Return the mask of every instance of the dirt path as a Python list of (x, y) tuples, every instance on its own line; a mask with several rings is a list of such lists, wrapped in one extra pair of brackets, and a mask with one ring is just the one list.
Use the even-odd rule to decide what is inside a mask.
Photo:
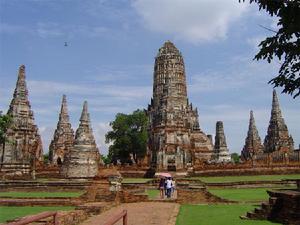
[[(122, 204), (119, 206), (111, 209), (99, 215), (94, 216), (87, 220), (80, 225), (102, 225), (111, 217), (121, 212), (126, 209), (128, 213), (128, 225), (175, 225), (176, 221), (176, 217), (179, 211), (179, 204), (175, 203), (153, 202), (144, 202), (140, 203), (130, 203)], [(122, 219), (120, 222), (116, 223), (116, 225), (122, 225)]]

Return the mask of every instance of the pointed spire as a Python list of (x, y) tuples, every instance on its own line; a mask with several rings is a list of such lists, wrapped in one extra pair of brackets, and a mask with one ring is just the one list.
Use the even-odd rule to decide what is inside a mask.
[(62, 99), (61, 108), (59, 116), (59, 121), (65, 123), (69, 123), (69, 119), (68, 110), (67, 104), (66, 95), (63, 95)]
[(250, 112), (250, 116), (249, 125), (248, 135), (251, 134), (258, 133), (256, 126), (254, 117), (252, 109)]
[(84, 101), (82, 113), (80, 119), (80, 123), (78, 128), (76, 132), (75, 139), (75, 144), (81, 143), (84, 142), (84, 143), (94, 145), (96, 149), (96, 147), (95, 140), (93, 134), (92, 128), (90, 122), (90, 117), (88, 111), (88, 105), (87, 101)]
[(10, 161), (17, 162), (24, 161), (24, 162), (28, 161), (33, 157), (40, 161), (42, 160), (42, 145), (41, 138), (39, 134), (38, 129), (34, 121), (34, 115), (31, 109), (30, 103), (28, 97), (28, 90), (26, 85), (25, 66), (21, 65), (19, 68), (17, 81), (13, 96), (7, 114), (11, 116), (13, 119), (9, 133), (6, 134), (9, 140), (9, 144), (5, 145), (7, 155), (5, 161)]
[(65, 155), (69, 152), (71, 147), (72, 147), (74, 140), (74, 132), (69, 121), (69, 117), (67, 108), (67, 104), (66, 95), (63, 95), (62, 99), (61, 108), (59, 116), (59, 120), (57, 124), (57, 127), (54, 133), (53, 139), (50, 144), (49, 149), (49, 159), (51, 163), (55, 164), (59, 164), (59, 163), (64, 161), (64, 159)]
[(241, 153), (243, 160), (251, 159), (253, 156), (263, 151), (263, 146), (262, 146), (260, 137), (257, 130), (253, 113), (252, 109), (250, 112), (249, 126), (246, 139), (245, 140), (245, 144)]
[(87, 101), (84, 101), (82, 113), (80, 119), (81, 122), (89, 122), (88, 106), (88, 105)]
[(96, 145), (90, 123), (87, 101), (84, 101), (83, 108), (78, 129), (76, 130), (76, 134), (74, 144), (70, 151), (66, 156), (66, 158), (62, 168), (62, 173), (67, 177), (94, 177), (98, 173), (98, 169), (100, 160), (100, 156), (99, 151)]
[(282, 116), (278, 98), (275, 90), (274, 88), (273, 93), (273, 94), (271, 116), (268, 129), (267, 134), (264, 141), (265, 151), (266, 152), (270, 152), (283, 150), (286, 151), (293, 150), (293, 140), (290, 136), (288, 132), (288, 129)]
[(24, 101), (28, 101), (28, 92), (25, 77), (26, 79), (25, 70), (25, 65), (21, 65), (19, 68), (18, 77), (15, 90), (14, 91), (14, 97), (15, 101), (18, 100)]
[(271, 117), (271, 121), (272, 119), (274, 120), (281, 119), (282, 117), (281, 111), (280, 108), (279, 102), (276, 91), (274, 88), (273, 93), (272, 106)]

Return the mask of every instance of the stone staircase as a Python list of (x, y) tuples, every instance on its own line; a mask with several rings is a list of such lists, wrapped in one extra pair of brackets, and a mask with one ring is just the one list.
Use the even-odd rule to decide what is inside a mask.
[(260, 219), (260, 220), (264, 219), (285, 224), (300, 224), (300, 194), (299, 190), (295, 189), (283, 189), (279, 190), (275, 190), (267, 191), (269, 195), (269, 202), (264, 203), (263, 202), (259, 208), (255, 208), (253, 212), (248, 212), (245, 216), (241, 216), (242, 219)]
[(252, 211), (251, 212), (247, 212), (246, 216), (242, 216), (239, 218), (244, 219), (252, 219), (263, 220), (268, 219), (268, 218), (271, 213), (272, 207), (276, 202), (277, 198), (275, 197), (270, 197), (268, 202), (265, 202), (261, 203), (260, 207), (256, 208)]

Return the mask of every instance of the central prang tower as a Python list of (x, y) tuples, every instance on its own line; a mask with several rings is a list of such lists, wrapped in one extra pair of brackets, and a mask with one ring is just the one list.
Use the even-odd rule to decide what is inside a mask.
[(212, 141), (200, 129), (198, 118), (198, 113), (197, 108), (193, 109), (193, 105), (189, 103), (187, 96), (186, 78), (183, 58), (181, 54), (174, 44), (167, 40), (159, 50), (158, 54), (155, 59), (154, 73), (153, 96), (151, 103), (148, 107), (149, 124), (149, 134), (148, 147), (150, 151), (152, 164), (156, 165), (158, 170), (177, 170), (186, 169), (190, 166), (197, 165), (204, 161), (210, 160), (213, 153), (213, 148)]

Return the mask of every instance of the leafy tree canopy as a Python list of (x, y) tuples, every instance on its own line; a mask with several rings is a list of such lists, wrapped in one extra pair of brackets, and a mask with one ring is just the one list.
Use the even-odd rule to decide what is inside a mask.
[(8, 115), (2, 115), (0, 111), (0, 144), (6, 144), (4, 143), (8, 140), (6, 140), (6, 135), (5, 135), (10, 124), (11, 124), (12, 120), (12, 118)]
[(131, 157), (136, 162), (144, 157), (146, 152), (148, 135), (147, 130), (148, 119), (144, 110), (139, 110), (139, 109), (130, 114), (117, 113), (115, 120), (110, 123), (112, 130), (106, 134), (106, 143), (113, 143), (109, 148), (109, 153), (108, 157), (115, 163), (119, 160), (123, 163), (132, 163)]
[[(279, 74), (268, 82), (274, 85), (274, 87), (283, 87), (283, 92), (291, 95), (295, 98), (300, 95), (300, 0), (249, 0), (250, 4), (255, 3), (259, 6), (259, 10), (264, 10), (271, 16), (278, 17), (279, 20), (277, 24), (278, 30), (273, 32), (275, 36), (268, 37), (259, 44), (260, 49), (254, 59), (259, 60), (263, 59), (268, 61), (269, 64), (275, 57), (282, 61), (279, 71)], [(238, 0), (244, 2), (247, 0)]]
[(0, 113), (0, 145), (2, 145), (1, 167), (4, 160), (4, 156), (5, 144), (8, 140), (7, 141), (6, 133), (8, 129), (11, 124), (12, 120), (11, 116), (7, 115), (2, 115), (1, 110)]
[(240, 157), (238, 153), (233, 153), (231, 154), (231, 158), (235, 163), (239, 163), (240, 161)]

